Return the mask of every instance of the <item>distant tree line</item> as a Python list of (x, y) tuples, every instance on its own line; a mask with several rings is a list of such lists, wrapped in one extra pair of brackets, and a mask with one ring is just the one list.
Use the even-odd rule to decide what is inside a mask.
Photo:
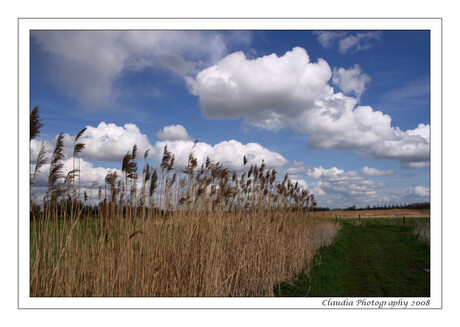
[(331, 209), (327, 207), (315, 207), (311, 210), (314, 211), (328, 211)]
[(366, 207), (358, 208), (354, 205), (343, 209), (336, 208), (332, 209), (325, 207), (317, 207), (313, 208), (313, 211), (319, 211), (340, 210), (349, 211), (372, 210), (377, 210), (400, 209), (430, 209), (430, 203), (428, 202), (421, 202), (421, 203), (399, 204), (395, 204), (373, 205), (367, 205)]
[(365, 208), (361, 208), (356, 210), (362, 210), (369, 209), (376, 210), (397, 209), (430, 209), (430, 203), (428, 202), (420, 202), (420, 203), (400, 204), (393, 204), (377, 205), (373, 205), (371, 209), (370, 205)]

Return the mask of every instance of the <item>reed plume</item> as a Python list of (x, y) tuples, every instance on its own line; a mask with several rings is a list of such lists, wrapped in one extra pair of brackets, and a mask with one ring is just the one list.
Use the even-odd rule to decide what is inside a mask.
[(47, 160), (46, 155), (46, 145), (45, 141), (42, 141), (39, 152), (37, 156), (36, 162), (35, 164), (34, 171), (32, 175), (31, 185), (33, 185), (35, 184), (35, 180), (37, 175), (40, 171), (41, 167), (45, 164)]
[(47, 199), (51, 200), (51, 202), (55, 202), (60, 195), (62, 194), (63, 190), (62, 186), (59, 184), (59, 180), (63, 178), (63, 174), (62, 170), (63, 166), (62, 159), (65, 157), (63, 153), (64, 139), (64, 134), (60, 133), (58, 136), (51, 160), (50, 164), (50, 168), (48, 180), (48, 184)]
[(32, 111), (30, 117), (30, 140), (34, 139), (36, 137), (40, 134), (40, 130), (43, 125), (42, 121), (39, 117), (39, 108), (37, 105)]
[(76, 136), (74, 140), (74, 145), (73, 156), (72, 161), (74, 174), (72, 177), (72, 202), (75, 202), (76, 191), (75, 190), (75, 177), (78, 176), (78, 193), (77, 197), (79, 201), (80, 198), (80, 163), (78, 168), (75, 167), (75, 160), (78, 155), (79, 154), (83, 151), (85, 147), (85, 143), (77, 143), (80, 138), (84, 133), (87, 129), (86, 127), (80, 131)]

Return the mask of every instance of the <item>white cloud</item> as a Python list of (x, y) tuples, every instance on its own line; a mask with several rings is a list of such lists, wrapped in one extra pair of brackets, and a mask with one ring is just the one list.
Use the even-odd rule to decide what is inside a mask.
[(289, 168), (285, 171), (290, 175), (296, 175), (305, 174), (307, 169), (305, 166), (306, 165), (302, 162), (294, 161), (293, 165), (294, 166)]
[(92, 160), (121, 162), (122, 158), (128, 151), (132, 151), (134, 145), (137, 145), (139, 155), (142, 156), (144, 152), (152, 147), (146, 135), (141, 133), (138, 127), (134, 124), (126, 124), (122, 127), (111, 123), (107, 125), (105, 122), (101, 122), (97, 127), (87, 126), (87, 130), (79, 140), (79, 142), (87, 144), (85, 148), (82, 152), (80, 156)]
[(179, 140), (185, 140), (183, 141), (191, 140), (191, 138), (188, 134), (185, 128), (181, 125), (171, 125), (163, 127), (163, 130), (159, 131), (157, 134), (158, 137), (163, 140), (168, 140), (172, 141)]
[(315, 110), (306, 111), (297, 121), (298, 130), (309, 135), (308, 142), (309, 147), (336, 150), (341, 150), (345, 149), (354, 150), (364, 157), (380, 159), (389, 159), (397, 161), (404, 167), (429, 167), (429, 125), (420, 124), (416, 129), (405, 132), (396, 127), (391, 127), (391, 117), (379, 111), (374, 111), (370, 106), (359, 106), (355, 108), (353, 99), (339, 94), (334, 94), (329, 98), (317, 103)]
[(193, 142), (184, 127), (180, 125), (172, 125), (165, 128), (157, 135), (164, 140), (155, 142), (151, 156), (158, 162), (161, 162), (164, 148), (166, 145), (169, 151), (175, 155), (175, 167), (182, 168), (188, 164), (189, 153), (193, 153), (194, 157), (198, 160), (198, 165), (205, 163), (207, 158), (216, 163), (218, 162), (230, 170), (239, 172), (244, 170), (243, 157), (246, 156), (247, 161), (246, 168), (254, 164), (260, 165), (263, 159), (267, 169), (279, 169), (289, 162), (281, 155), (275, 152), (271, 151), (257, 143), (253, 143), (243, 144), (235, 140), (223, 141), (217, 144), (213, 145), (202, 142)]
[[(268, 169), (279, 169), (288, 163), (283, 156), (264, 147), (257, 143), (251, 143), (243, 144), (235, 140), (223, 141), (217, 144), (212, 145), (202, 142), (195, 142), (191, 139), (183, 125), (172, 125), (166, 126), (160, 131), (158, 136), (164, 139), (152, 146), (146, 135), (141, 133), (138, 127), (134, 124), (126, 124), (122, 127), (114, 124), (107, 124), (102, 122), (96, 127), (88, 126), (86, 131), (78, 142), (85, 143), (85, 148), (78, 157), (90, 160), (111, 161), (120, 165), (123, 157), (136, 144), (138, 148), (138, 158), (141, 158), (145, 151), (149, 149), (149, 157), (160, 163), (165, 145), (175, 156), (176, 167), (182, 168), (187, 165), (188, 157), (192, 150), (200, 165), (206, 161), (207, 157), (214, 162), (218, 162), (230, 170), (240, 171), (244, 170), (243, 157), (248, 158), (247, 166), (254, 164), (260, 165), (263, 159)], [(66, 160), (72, 157), (74, 136), (65, 135), (64, 142), (64, 152)], [(41, 142), (32, 139), (30, 149), (31, 155), (30, 159), (32, 170), (37, 157)], [(57, 135), (52, 142), (46, 141), (48, 161), (51, 158)]]
[(430, 202), (430, 191), (429, 187), (418, 185), (413, 185), (415, 186), (408, 187), (395, 191), (388, 195), (388, 202), (399, 203), (407, 203), (426, 202)]
[(332, 47), (333, 45), (337, 44), (339, 52), (343, 54), (361, 51), (369, 49), (377, 43), (381, 42), (382, 33), (378, 31), (361, 32), (353, 33), (342, 31), (317, 31), (312, 34), (316, 35), (318, 40), (323, 47), (328, 48)]
[(378, 199), (378, 190), (386, 186), (364, 178), (354, 171), (347, 171), (334, 167), (328, 169), (321, 167), (308, 168), (306, 175), (318, 181), (310, 185), (310, 189), (318, 198), (318, 202), (322, 205), (329, 206), (333, 208), (349, 206), (353, 204), (370, 203)]
[(338, 51), (343, 54), (351, 52), (356, 52), (366, 50), (372, 47), (375, 43), (380, 42), (382, 33), (377, 31), (378, 32), (360, 32), (355, 34), (349, 35), (343, 38), (338, 41)]
[[(198, 95), (203, 115), (212, 118), (243, 118), (246, 124), (269, 130), (277, 130), (288, 126), (299, 133), (309, 134), (308, 147), (338, 150), (347, 149), (356, 151), (365, 157), (397, 160), (405, 167), (429, 164), (429, 141), (425, 136), (429, 125), (405, 132), (396, 127), (391, 126), (391, 117), (368, 106), (356, 106), (359, 99), (339, 93), (335, 93), (329, 82), (333, 76), (329, 65), (321, 59), (316, 63), (310, 62), (308, 54), (304, 49), (297, 47), (280, 57), (274, 54), (250, 60), (241, 52), (230, 54), (214, 65), (202, 71), (194, 78), (188, 77), (187, 82), (192, 93)], [(341, 69), (335, 70), (335, 82), (347, 92), (353, 92), (358, 96), (362, 93), (369, 78), (361, 72), (358, 65), (348, 70)]]
[(69, 95), (77, 99), (83, 107), (92, 108), (109, 104), (116, 100), (117, 95), (113, 93), (112, 84), (123, 74), (124, 70), (138, 70), (148, 67), (162, 64), (180, 75), (186, 74), (201, 64), (213, 63), (220, 58), (228, 51), (222, 34), (209, 31), (190, 31), (186, 33), (175, 31), (32, 31), (32, 38), (49, 57), (49, 77)]
[[(187, 164), (190, 152), (198, 159), (198, 165), (205, 163), (208, 157), (214, 163), (218, 162), (231, 171), (241, 172), (248, 169), (252, 165), (260, 165), (264, 161), (267, 169), (275, 169), (279, 172), (288, 162), (283, 156), (264, 147), (257, 143), (243, 144), (235, 140), (224, 141), (214, 145), (192, 141), (184, 127), (180, 125), (170, 125), (162, 129), (164, 140), (156, 142), (154, 146), (150, 145), (146, 136), (140, 132), (138, 127), (133, 124), (127, 124), (123, 127), (112, 124), (107, 124), (102, 122), (96, 128), (89, 126), (79, 141), (87, 144), (76, 163), (75, 169), (80, 165), (81, 173), (81, 187), (89, 193), (95, 182), (102, 187), (107, 173), (115, 170), (120, 174), (120, 169), (111, 168), (93, 167), (92, 163), (86, 160), (114, 161), (114, 166), (120, 167), (122, 159), (127, 151), (131, 151), (134, 144), (138, 144), (140, 159), (145, 149), (150, 149), (150, 155), (157, 163), (161, 163), (164, 147), (167, 145), (170, 152), (175, 155), (175, 169), (182, 170)], [(49, 168), (49, 163), (57, 135), (52, 142), (46, 141), (48, 162), (42, 166), (40, 174), (36, 177), (34, 201), (41, 201), (46, 191)], [(65, 157), (62, 161), (64, 165), (63, 170), (64, 176), (73, 169), (72, 149), (74, 136), (65, 135), (64, 146)], [(33, 171), (41, 142), (32, 139), (31, 144), (31, 171)], [(307, 188), (306, 182), (299, 178), (299, 185)], [(93, 198), (97, 195), (96, 190), (91, 190)], [(243, 161), (245, 155), (248, 161), (245, 167)], [(184, 137), (188, 135), (188, 139), (179, 139)]]
[(322, 46), (326, 48), (330, 47), (339, 39), (347, 35), (347, 32), (341, 31), (316, 31), (312, 33), (314, 34), (312, 35), (316, 35), (318, 40), (321, 44)]
[(348, 70), (342, 67), (333, 69), (332, 83), (338, 86), (343, 92), (347, 94), (354, 93), (357, 97), (359, 99), (364, 91), (367, 83), (372, 79), (366, 74), (362, 73), (359, 65), (354, 65), (354, 67), (348, 69)]
[(231, 171), (235, 171), (239, 172), (244, 170), (243, 158), (245, 155), (248, 161), (247, 167), (253, 164), (260, 165), (263, 159), (268, 169), (279, 169), (289, 162), (281, 155), (275, 152), (269, 150), (256, 143), (243, 144), (235, 140), (224, 141), (214, 145), (212, 145), (202, 142), (198, 142), (179, 140), (156, 141), (152, 155), (157, 162), (161, 162), (164, 147), (167, 145), (169, 151), (175, 155), (176, 166), (183, 169), (187, 164), (189, 155), (192, 151), (194, 156), (198, 161), (198, 166), (206, 162), (207, 156), (214, 163), (218, 162)]
[(376, 168), (372, 168), (365, 166), (360, 171), (363, 176), (387, 176), (392, 175), (394, 174), (394, 170), (380, 170)]
[(412, 190), (413, 193), (417, 196), (423, 198), (429, 198), (430, 194), (430, 190), (428, 187), (420, 186), (414, 186)]
[(392, 128), (393, 133), (388, 137), (381, 140), (381, 142), (377, 142), (371, 147), (364, 148), (359, 150), (366, 155), (368, 155), (378, 159), (390, 159), (399, 161), (404, 168), (425, 168), (429, 167), (429, 152), (430, 148), (429, 129), (429, 125), (420, 124), (416, 129), (404, 132), (396, 128)]
[(407, 134), (410, 135), (417, 136), (421, 136), (421, 137), (429, 142), (430, 138), (430, 125), (420, 124), (415, 129), (406, 131)]
[(340, 175), (344, 173), (344, 170), (339, 169), (335, 167), (329, 168), (331, 169), (326, 169), (321, 166), (320, 167), (316, 167), (307, 171), (307, 175), (312, 178), (315, 179), (328, 178), (332, 178), (336, 176)]
[(186, 78), (192, 94), (198, 96), (203, 114), (208, 117), (215, 118), (236, 118), (243, 117), (247, 123), (270, 130), (277, 130), (289, 124), (287, 117), (297, 117), (308, 107), (312, 107), (317, 99), (321, 96), (331, 76), (330, 66), (322, 58), (316, 63), (311, 63), (308, 54), (304, 49), (297, 47), (280, 57), (274, 54), (250, 60), (241, 52), (232, 53), (214, 65), (198, 73), (196, 78)]
[[(348, 69), (336, 68), (333, 73), (327, 62), (321, 59), (313, 63), (304, 49), (297, 47), (279, 57), (274, 54), (249, 60), (242, 52), (233, 53), (221, 59), (227, 52), (226, 43), (239, 42), (250, 44), (250, 33), (220, 33), (208, 31), (190, 31), (186, 33), (173, 31), (34, 31), (31, 36), (51, 58), (50, 76), (72, 96), (76, 97), (85, 106), (97, 106), (117, 99), (111, 86), (127, 70), (138, 70), (155, 65), (163, 65), (181, 75), (193, 73), (198, 69), (202, 69), (195, 77), (185, 76), (190, 92), (199, 97), (202, 113), (209, 118), (243, 118), (248, 125), (275, 131), (288, 126), (299, 133), (309, 134), (308, 145), (313, 148), (336, 149), (353, 149), (365, 157), (396, 160), (407, 168), (429, 166), (429, 139), (425, 134), (430, 125), (405, 132), (391, 126), (391, 117), (369, 107), (355, 107), (370, 78), (356, 66)], [(324, 45), (338, 44), (344, 52), (364, 50), (381, 39), (381, 32), (348, 32), (324, 31), (314, 33)], [(88, 147), (86, 151), (91, 158), (106, 159), (109, 154), (101, 147), (96, 149)], [(357, 98), (335, 92), (329, 83), (334, 83), (346, 94), (355, 94)], [(136, 138), (127, 142), (140, 145), (141, 140)], [(110, 160), (119, 160), (119, 150)], [(123, 151), (127, 152), (127, 146), (123, 146)], [(209, 68), (201, 68), (213, 63)], [(156, 95), (161, 91), (154, 89)], [(107, 145), (115, 144), (109, 141)]]

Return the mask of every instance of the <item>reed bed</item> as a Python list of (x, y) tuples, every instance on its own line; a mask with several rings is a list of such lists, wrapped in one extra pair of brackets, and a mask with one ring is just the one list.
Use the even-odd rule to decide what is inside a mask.
[[(104, 187), (99, 186), (98, 203), (89, 203), (86, 191), (80, 196), (80, 172), (77, 158), (86, 145), (78, 142), (85, 129), (74, 138), (73, 170), (64, 175), (62, 170), (63, 150), (63, 133), (59, 135), (51, 158), (47, 192), (41, 205), (31, 202), (30, 255), (30, 296), (84, 296), (111, 297), (116, 296), (185, 297), (273, 296), (273, 285), (292, 278), (310, 263), (313, 256), (320, 247), (331, 244), (338, 230), (333, 221), (310, 217), (311, 210), (316, 206), (314, 195), (289, 180), (288, 175), (278, 180), (276, 170), (267, 170), (264, 163), (249, 165), (246, 157), (241, 158), (245, 169), (238, 174), (208, 159), (199, 166), (192, 150), (186, 167), (175, 167), (175, 156), (165, 146), (161, 165), (154, 167), (147, 162), (148, 151), (144, 152), (142, 174), (138, 173), (138, 152), (136, 144), (121, 160), (121, 174), (115, 170), (106, 175)], [(40, 152), (35, 168), (31, 175), (31, 195), (36, 175), (45, 161), (43, 148)], [(31, 119), (31, 138), (37, 135), (41, 126), (37, 110)]]
[(331, 244), (337, 230), (333, 222), (307, 219), (302, 212), (288, 214), (275, 211), (263, 215), (256, 213), (222, 213), (218, 215), (198, 214), (162, 219), (136, 219), (129, 221), (120, 217), (106, 221), (66, 221), (58, 224), (58, 229), (53, 222), (39, 222), (31, 246), (30, 296), (203, 296), (207, 297), (250, 296), (273, 296), (273, 285), (292, 278), (305, 267), (319, 247)]

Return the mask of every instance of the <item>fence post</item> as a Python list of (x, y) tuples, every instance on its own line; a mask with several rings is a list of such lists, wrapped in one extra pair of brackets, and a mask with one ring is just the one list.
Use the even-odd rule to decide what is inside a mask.
[(403, 216), (403, 225), (405, 226), (406, 225), (405, 220), (405, 216)]

